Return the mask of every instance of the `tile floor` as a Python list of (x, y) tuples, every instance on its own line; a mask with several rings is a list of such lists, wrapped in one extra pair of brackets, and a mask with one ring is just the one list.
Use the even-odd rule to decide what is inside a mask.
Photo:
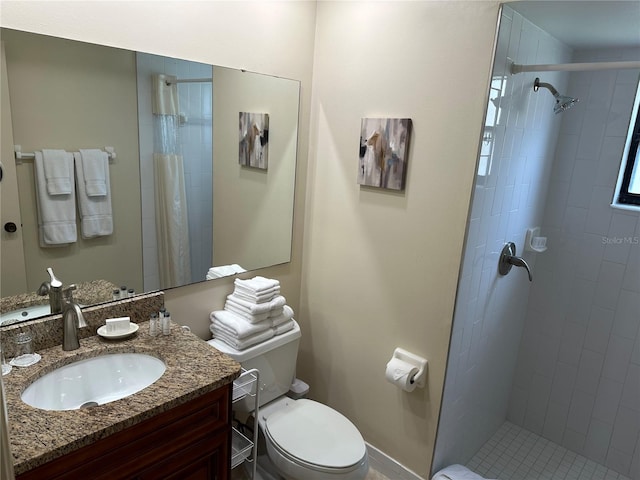
[(630, 480), (629, 478), (594, 462), (584, 457), (509, 422), (505, 422), (500, 428), (481, 448), (465, 466), (470, 469), (488, 479), (509, 480)]

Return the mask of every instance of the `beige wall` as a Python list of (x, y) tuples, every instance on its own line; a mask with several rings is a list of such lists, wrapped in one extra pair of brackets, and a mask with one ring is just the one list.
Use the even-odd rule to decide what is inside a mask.
[(137, 117), (135, 57), (133, 52), (20, 32), (5, 30), (2, 35), (6, 51), (14, 143), (21, 145), (25, 153), (49, 147), (77, 151), (81, 148), (102, 148), (114, 145), (118, 156), (109, 166), (114, 230), (112, 235), (84, 240), (79, 226), (77, 242), (64, 247), (44, 248), (39, 246), (34, 183), (34, 160), (25, 160), (17, 168), (28, 291), (35, 291), (43, 280), (47, 280), (46, 267), (52, 267), (58, 277), (66, 283), (76, 283), (95, 279), (94, 271), (99, 272), (103, 279), (141, 291), (142, 287), (140, 188)]
[[(213, 155), (216, 159), (213, 178), (213, 265), (222, 265), (240, 262), (245, 269), (253, 269), (257, 265), (274, 265), (289, 261), (292, 232), (291, 220), (293, 212), (298, 114), (299, 83), (295, 81), (238, 70), (213, 66), (214, 87), (213, 92), (214, 115), (213, 122)], [(244, 167), (239, 164), (239, 142), (238, 119), (239, 112), (264, 113), (269, 114), (268, 170)]]
[[(366, 440), (420, 475), (427, 477), (434, 445), (462, 247), (488, 83), (499, 2), (390, 2), (318, 2), (311, 129), (310, 175), (308, 181), (300, 322), (303, 332), (298, 374), (310, 383), (312, 396), (340, 410), (356, 423)], [(363, 188), (357, 184), (358, 142), (362, 117), (408, 117), (414, 120), (405, 193)], [(385, 381), (385, 366), (397, 346), (429, 359), (428, 387), (408, 394)]]
[[(426, 477), (432, 455), (459, 264), (488, 78), (498, 5), (497, 1), (383, 2), (318, 2), (317, 26), (315, 2), (93, 2), (2, 2), (1, 25), (271, 74), (301, 80), (301, 103), (292, 263), (259, 272), (280, 279), (283, 290), (302, 325), (303, 333), (298, 375), (312, 384), (311, 396), (326, 402), (352, 418), (369, 442)], [(363, 116), (408, 116), (415, 121), (406, 191), (401, 194), (362, 189), (356, 183), (357, 149), (360, 121)], [(202, 336), (208, 336), (208, 312), (223, 305), (225, 295), (232, 291), (232, 278), (167, 291), (166, 300), (175, 321), (190, 325)], [(384, 381), (384, 366), (397, 345), (430, 359), (428, 388), (407, 395)], [(312, 171), (307, 175), (307, 150), (311, 150)], [(312, 71), (314, 84), (313, 113), (310, 117)], [(303, 263), (303, 220), (305, 254)]]

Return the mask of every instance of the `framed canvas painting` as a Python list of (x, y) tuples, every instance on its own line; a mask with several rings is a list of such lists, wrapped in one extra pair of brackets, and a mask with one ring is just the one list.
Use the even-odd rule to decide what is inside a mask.
[(239, 112), (239, 161), (240, 165), (266, 170), (268, 169), (268, 152), (269, 130), (269, 115), (266, 113), (259, 113)]
[(412, 122), (407, 118), (363, 118), (361, 125), (358, 175), (358, 184), (366, 186), (397, 190), (405, 190), (407, 158)]

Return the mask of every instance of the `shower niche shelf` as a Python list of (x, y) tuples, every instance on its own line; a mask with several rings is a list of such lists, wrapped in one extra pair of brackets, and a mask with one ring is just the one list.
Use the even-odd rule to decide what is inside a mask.
[(524, 251), (531, 251), (539, 253), (545, 252), (547, 249), (547, 237), (540, 236), (540, 227), (533, 228), (528, 228), (525, 237)]

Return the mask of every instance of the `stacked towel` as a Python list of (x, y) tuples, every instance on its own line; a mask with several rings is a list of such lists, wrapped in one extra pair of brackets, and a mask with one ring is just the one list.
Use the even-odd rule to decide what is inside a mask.
[(71, 154), (62, 150), (44, 150), (40, 152), (35, 152), (34, 166), (36, 198), (39, 232), (39, 239), (41, 247), (54, 247), (76, 242), (77, 238), (75, 196), (75, 190), (73, 180), (73, 158)]
[(263, 303), (271, 301), (276, 296), (280, 294), (280, 286), (279, 281), (265, 278), (260, 276), (255, 277), (247, 280), (237, 279), (234, 282), (235, 287), (234, 294), (243, 299), (253, 303)]
[(249, 280), (236, 279), (234, 292), (228, 296), (223, 310), (212, 311), (210, 317), (211, 322), (210, 330), (215, 338), (219, 338), (236, 349), (241, 350), (262, 342), (292, 329), (294, 325), (293, 310), (286, 303), (285, 297), (280, 294), (279, 282), (261, 277), (255, 277)]

